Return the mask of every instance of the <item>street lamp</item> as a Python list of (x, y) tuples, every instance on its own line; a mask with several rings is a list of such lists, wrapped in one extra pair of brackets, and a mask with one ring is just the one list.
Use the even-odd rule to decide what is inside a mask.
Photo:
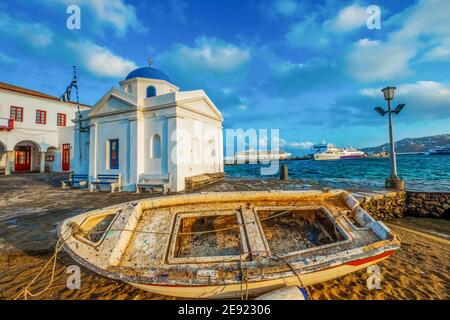
[(391, 102), (394, 98), (396, 87), (391, 87), (389, 86), (381, 90), (383, 92), (385, 100), (388, 102), (388, 111), (384, 110), (380, 107), (376, 107), (375, 111), (382, 116), (388, 114), (389, 122), (389, 131), (390, 153), (390, 166), (391, 168), (390, 177), (386, 179), (385, 184), (386, 187), (400, 190), (404, 190), (404, 181), (399, 178), (397, 174), (396, 158), (394, 142), (392, 122), (392, 114), (399, 114), (402, 109), (404, 108), (405, 104), (399, 104), (393, 111), (391, 108)]

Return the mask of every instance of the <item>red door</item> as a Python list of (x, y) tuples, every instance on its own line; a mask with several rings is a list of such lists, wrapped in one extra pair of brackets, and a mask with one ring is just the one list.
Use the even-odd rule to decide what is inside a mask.
[(62, 147), (62, 171), (69, 171), (70, 169), (70, 144), (63, 144)]
[(15, 171), (30, 171), (31, 167), (31, 147), (29, 146), (18, 146), (17, 148), (16, 146), (15, 157)]

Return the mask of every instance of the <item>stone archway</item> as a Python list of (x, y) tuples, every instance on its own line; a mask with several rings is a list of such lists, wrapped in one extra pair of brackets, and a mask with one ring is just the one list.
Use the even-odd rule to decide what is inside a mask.
[[(41, 171), (42, 153), (39, 144), (33, 141), (27, 140), (22, 140), (24, 141), (17, 142), (14, 147), (14, 157), (13, 168), (14, 172), (24, 172)], [(45, 166), (45, 160), (44, 163)]]

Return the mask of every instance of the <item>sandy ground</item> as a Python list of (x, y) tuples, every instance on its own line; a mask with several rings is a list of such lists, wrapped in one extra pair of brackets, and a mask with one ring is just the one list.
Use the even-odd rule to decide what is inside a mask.
[[(6, 177), (0, 175), (0, 299), (13, 299), (20, 291), (41, 269), (51, 256), (56, 242), (55, 225), (68, 217), (90, 210), (150, 196), (148, 194), (110, 193), (93, 193), (77, 190), (59, 190), (60, 174), (24, 174)], [(408, 217), (387, 222), (402, 240), (402, 247), (396, 254), (379, 264), (381, 271), (381, 290), (368, 290), (366, 283), (369, 274), (362, 271), (331, 281), (308, 287), (313, 299), (450, 299), (450, 221)], [(55, 279), (51, 288), (35, 299), (173, 299), (148, 293), (125, 284), (104, 278), (82, 268), (81, 290), (68, 290), (66, 284), (69, 274), (66, 273), (67, 267), (76, 263), (62, 251), (57, 258)], [(293, 181), (281, 184), (277, 181), (267, 182), (252, 182), (236, 180), (228, 180), (203, 188), (212, 191), (275, 189), (303, 189), (299, 181)], [(32, 292), (38, 291), (47, 285), (50, 279), (51, 271), (49, 267), (32, 288)]]

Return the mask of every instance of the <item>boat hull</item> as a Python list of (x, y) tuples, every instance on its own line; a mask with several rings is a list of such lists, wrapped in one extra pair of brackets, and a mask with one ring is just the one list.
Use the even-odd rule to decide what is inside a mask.
[(389, 257), (395, 251), (387, 251), (378, 255), (368, 258), (354, 261), (334, 267), (297, 276), (295, 275), (290, 277), (270, 280), (251, 282), (246, 284), (244, 283), (210, 286), (191, 286), (171, 285), (149, 284), (136, 283), (128, 282), (128, 284), (140, 289), (157, 294), (182, 298), (202, 299), (206, 298), (211, 299), (226, 299), (239, 298), (243, 296), (258, 296), (262, 294), (288, 286), (308, 286), (326, 281), (335, 279), (366, 268), (383, 260)]
[(337, 160), (341, 159), (341, 155), (339, 154), (334, 154), (320, 153), (318, 154), (314, 154), (314, 160), (320, 160), (318, 161), (325, 160)]
[(376, 221), (362, 208), (353, 196), (342, 190), (321, 191), (268, 191), (246, 192), (202, 193), (144, 199), (88, 212), (65, 220), (57, 228), (58, 234), (64, 241), (63, 249), (83, 266), (103, 276), (124, 282), (153, 293), (184, 298), (238, 298), (243, 295), (254, 296), (288, 286), (306, 286), (337, 278), (359, 270), (384, 259), (400, 247), (400, 241), (382, 222)]
[(340, 159), (358, 159), (365, 158), (368, 156), (364, 155), (349, 155), (347, 156), (341, 156)]

